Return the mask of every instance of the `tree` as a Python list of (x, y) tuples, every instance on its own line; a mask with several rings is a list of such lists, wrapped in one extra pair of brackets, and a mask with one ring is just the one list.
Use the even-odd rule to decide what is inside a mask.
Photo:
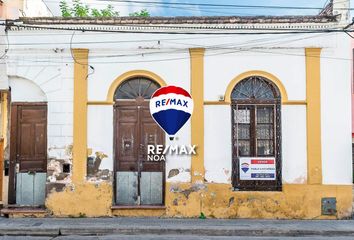
[[(82, 3), (81, 0), (73, 0), (73, 5), (71, 8), (65, 0), (62, 0), (59, 5), (61, 10), (62, 16), (63, 17), (117, 17), (119, 16), (119, 12), (115, 10), (113, 6), (109, 4), (106, 8), (100, 10), (95, 8), (90, 8), (89, 6)], [(146, 9), (142, 9), (142, 10), (129, 14), (129, 16), (140, 17), (150, 17), (149, 13)]]

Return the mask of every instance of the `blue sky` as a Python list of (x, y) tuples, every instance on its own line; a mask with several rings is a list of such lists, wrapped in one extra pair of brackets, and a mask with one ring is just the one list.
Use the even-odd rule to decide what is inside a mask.
[[(109, 3), (113, 5), (117, 11), (119, 11), (122, 16), (126, 15), (130, 12), (136, 11), (145, 8), (154, 16), (196, 16), (227, 15), (246, 15), (250, 16), (259, 15), (306, 15), (317, 14), (319, 10), (303, 10), (283, 9), (279, 10), (273, 9), (239, 9), (217, 8), (215, 7), (209, 8), (194, 6), (182, 6), (170, 5), (170, 7), (162, 7), (155, 4), (149, 4), (145, 3), (143, 4), (121, 3), (105, 1), (95, 0), (83, 0), (81, 1), (97, 8), (104, 8)], [(145, 0), (148, 1), (171, 2), (204, 3), (216, 4), (259, 5), (291, 6), (300, 7), (317, 7), (322, 8), (328, 0), (180, 0), (182, 1), (174, 0)], [(55, 15), (60, 15), (59, 7), (58, 6), (60, 0), (44, 0)], [(354, 0), (350, 0), (353, 4), (354, 4)], [(70, 4), (71, 0), (67, 0)]]

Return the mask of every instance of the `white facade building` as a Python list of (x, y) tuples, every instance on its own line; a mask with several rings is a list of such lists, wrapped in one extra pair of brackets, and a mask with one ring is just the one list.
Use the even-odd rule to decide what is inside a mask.
[[(158, 215), (194, 217), (202, 213), (212, 217), (293, 218), (343, 218), (351, 215), (352, 158), (351, 153), (351, 40), (341, 29), (347, 24), (347, 12), (340, 12), (340, 16), (272, 17), (166, 18), (134, 18), (98, 19), (24, 18), (14, 22), (9, 31), (10, 48), (5, 60), (12, 104), (11, 124), (18, 127), (15, 141), (10, 133), (10, 151), (10, 183), (9, 203), (43, 204), (56, 216), (78, 215), (84, 213), (88, 216), (131, 215), (135, 216)], [(167, 162), (160, 166), (146, 165), (147, 170), (135, 170), (135, 163), (122, 162), (120, 152), (135, 151), (136, 141), (145, 137), (129, 137), (126, 132), (136, 128), (143, 129), (141, 124), (131, 128), (119, 124), (132, 124), (134, 113), (124, 113), (123, 100), (114, 98), (123, 84), (138, 79), (161, 86), (172, 85), (182, 87), (191, 93), (195, 103), (194, 115), (171, 142), (166, 135), (164, 144), (197, 145), (198, 154), (194, 156), (167, 156)], [(25, 145), (29, 138), (21, 137), (22, 116), (14, 115), (30, 105), (46, 106), (47, 126), (42, 137), (27, 131), (27, 136), (45, 140), (48, 160), (44, 166), (32, 159), (28, 164), (11, 155), (26, 151), (38, 145)], [(276, 170), (274, 180), (242, 181), (239, 175), (241, 158), (246, 156), (256, 159), (262, 158), (274, 159)], [(28, 188), (22, 181), (32, 170), (38, 175), (46, 172), (45, 180), (41, 177), (33, 188), (35, 199), (20, 198)], [(331, 215), (321, 212), (321, 203), (336, 198), (336, 212)], [(274, 98), (256, 94), (263, 85), (272, 90)], [(141, 171), (143, 175), (149, 172), (150, 185), (143, 181), (131, 179)], [(269, 131), (266, 139), (253, 132), (263, 127)], [(237, 97), (240, 90), (253, 92), (253, 97)], [(263, 122), (257, 116), (264, 110), (271, 122)], [(240, 137), (240, 125), (246, 126), (248, 137)], [(124, 187), (135, 182), (139, 185), (139, 189)], [(132, 97), (130, 107), (141, 104)], [(146, 198), (143, 188), (148, 188), (151, 194)], [(162, 182), (155, 182), (160, 179), (156, 172), (162, 173)], [(240, 120), (245, 111), (248, 120)], [(125, 114), (130, 121), (119, 118)], [(157, 201), (153, 196), (162, 196)], [(155, 144), (158, 138), (155, 131)], [(145, 205), (157, 207), (152, 209)]]

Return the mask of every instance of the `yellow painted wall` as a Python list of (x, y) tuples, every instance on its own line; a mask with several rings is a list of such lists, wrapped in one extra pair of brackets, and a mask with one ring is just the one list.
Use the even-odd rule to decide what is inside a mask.
[(317, 48), (309, 48), (305, 49), (306, 73), (306, 85), (307, 107), (307, 138), (308, 178), (307, 180), (309, 184), (322, 184), (322, 157), (321, 128), (321, 98), (320, 61), (321, 49)]
[(77, 183), (77, 184), (66, 187), (63, 192), (56, 192), (54, 191), (48, 194), (46, 201), (46, 206), (49, 211), (54, 215), (58, 217), (90, 217), (107, 216), (111, 216), (111, 210), (113, 194), (112, 193), (112, 184), (106, 183), (97, 184), (89, 183)]
[[(303, 185), (283, 185), (283, 192), (232, 192), (231, 185), (225, 184), (206, 184), (202, 190), (194, 191), (196, 187), (190, 184), (183, 184), (179, 185), (168, 184), (167, 189), (170, 191), (167, 196), (167, 208), (166, 215), (176, 217), (198, 217), (202, 211), (207, 217), (216, 218), (243, 218), (286, 219), (330, 219), (350, 217), (352, 211), (351, 203), (352, 186)], [(337, 216), (321, 216), (321, 197), (333, 197), (337, 197), (337, 204), (338, 212)], [(169, 190), (173, 189), (174, 193)]]
[(87, 97), (88, 93), (87, 92), (88, 86), (87, 82), (88, 74), (88, 56), (89, 52), (88, 49), (73, 49), (72, 53), (75, 60), (74, 63), (74, 83), (73, 118), (73, 164), (72, 169), (73, 173), (72, 178), (73, 182), (77, 183), (81, 183), (85, 180), (86, 174), (87, 150)]
[[(225, 184), (202, 184), (202, 185), (186, 183), (181, 184), (175, 183), (166, 183), (166, 209), (127, 209), (111, 210), (112, 202), (112, 185), (106, 183), (95, 185), (97, 184), (86, 183), (77, 185), (73, 188), (67, 187), (65, 191), (58, 193), (54, 192), (49, 195), (46, 201), (46, 205), (49, 211), (54, 215), (60, 217), (87, 217), (114, 216), (130, 216), (183, 217), (194, 218), (199, 217), (202, 211), (207, 218), (237, 218), (292, 219), (341, 219), (350, 217), (352, 213), (352, 187), (339, 185), (283, 185), (283, 192), (235, 192), (231, 190), (231, 185)], [(336, 216), (321, 216), (321, 197), (337, 197), (337, 208), (338, 212)]]
[(193, 183), (203, 183), (205, 175), (204, 158), (204, 57), (205, 49), (201, 48), (190, 49), (191, 69), (191, 94), (193, 98), (194, 105), (194, 109), (191, 118), (191, 144), (197, 146), (197, 155), (192, 155), (191, 162), (191, 178)]
[[(8, 102), (9, 93), (7, 92), (2, 92), (1, 95), (1, 137), (3, 140), (3, 148), (1, 152), (2, 152), (3, 156), (0, 157), (3, 161), (5, 160), (5, 152), (7, 148), (8, 150), (8, 142), (9, 116), (9, 107), (8, 109), (9, 101)], [(5, 172), (3, 170), (2, 173), (2, 181), (0, 184), (2, 185), (1, 190), (2, 190), (1, 195), (1, 199), (2, 203), (6, 205), (8, 201), (8, 176), (5, 176)], [(2, 164), (3, 168), (4, 168), (4, 161)]]

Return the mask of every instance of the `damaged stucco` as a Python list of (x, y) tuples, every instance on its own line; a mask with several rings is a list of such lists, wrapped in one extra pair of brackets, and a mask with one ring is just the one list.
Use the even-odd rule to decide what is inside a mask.
[(47, 196), (46, 203), (46, 207), (51, 214), (58, 217), (76, 217), (85, 216), (90, 217), (111, 216), (112, 196), (113, 198), (112, 189), (112, 184), (106, 183), (79, 183), (77, 184), (71, 184), (66, 187), (62, 192), (53, 192)]
[[(347, 196), (351, 196), (352, 192), (351, 186), (300, 185), (283, 185), (283, 192), (238, 192), (232, 191), (231, 185), (225, 184), (169, 184), (167, 186), (166, 207), (166, 216), (179, 217), (199, 217), (202, 212), (205, 216), (213, 218), (263, 218), (272, 219), (276, 218), (283, 219), (321, 219), (346, 218), (351, 216), (351, 199)], [(337, 196), (337, 216), (325, 216), (321, 215), (321, 198)]]
[(108, 169), (102, 169), (101, 166), (102, 161), (106, 161), (108, 155), (102, 152), (94, 152), (96, 153), (92, 155), (87, 158), (87, 181), (90, 182), (96, 183), (97, 182), (105, 181), (112, 182), (113, 180), (113, 172)]
[(71, 183), (72, 155), (72, 145), (67, 145), (65, 148), (64, 153), (61, 158), (50, 157), (48, 158), (47, 167), (47, 176), (46, 191), (47, 195), (52, 193), (54, 191), (61, 192), (64, 188), (64, 187)]
[[(209, 218), (254, 218), (277, 219), (341, 219), (351, 217), (352, 205), (351, 198), (352, 190), (352, 186), (307, 185), (283, 185), (283, 192), (238, 192), (232, 191), (231, 185), (225, 184), (214, 184), (166, 183), (166, 189), (165, 206), (155, 210), (147, 209), (125, 208), (127, 209), (112, 208), (112, 185), (108, 183), (93, 184), (89, 183), (80, 184), (67, 186), (63, 192), (54, 192), (47, 197), (46, 206), (53, 216), (71, 216), (75, 217), (84, 216), (90, 217), (113, 216), (148, 216), (171, 217), (182, 217), (197, 218), (202, 214)], [(334, 216), (327, 216), (321, 215), (321, 198), (336, 196), (337, 200), (337, 214)]]

